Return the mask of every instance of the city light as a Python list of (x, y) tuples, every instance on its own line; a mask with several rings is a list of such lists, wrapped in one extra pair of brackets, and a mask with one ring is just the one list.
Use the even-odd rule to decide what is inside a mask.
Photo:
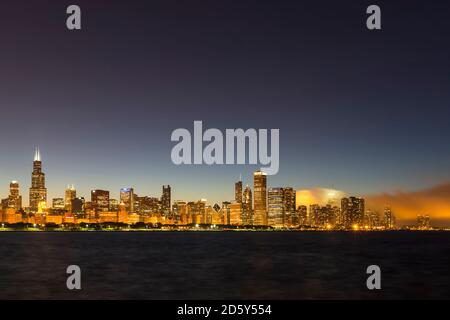
[[(314, 231), (347, 230), (383, 231), (397, 229), (395, 216), (391, 207), (386, 207), (382, 216), (376, 211), (366, 210), (364, 198), (352, 196), (346, 197), (342, 191), (331, 189), (316, 189), (316, 197), (300, 192), (289, 186), (275, 187), (268, 187), (268, 175), (259, 170), (253, 173), (253, 189), (248, 184), (244, 189), (242, 178), (234, 184), (234, 200), (212, 205), (208, 204), (207, 199), (200, 197), (197, 201), (172, 200), (172, 189), (170, 185), (163, 185), (161, 197), (139, 196), (131, 186), (120, 188), (120, 199), (113, 199), (109, 190), (91, 189), (90, 199), (78, 196), (74, 185), (69, 184), (64, 191), (64, 197), (53, 198), (51, 207), (47, 207), (47, 191), (40, 150), (36, 148), (31, 177), (31, 187), (29, 191), (29, 206), (23, 206), (18, 181), (11, 181), (9, 197), (2, 200), (0, 219), (3, 229), (20, 229), (21, 225), (32, 226), (35, 230), (39, 225), (41, 230), (108, 230), (112, 231), (123, 230), (235, 230)], [(431, 230), (429, 215), (419, 215), (414, 230)], [(303, 202), (306, 198), (310, 205), (297, 204), (298, 196)]]

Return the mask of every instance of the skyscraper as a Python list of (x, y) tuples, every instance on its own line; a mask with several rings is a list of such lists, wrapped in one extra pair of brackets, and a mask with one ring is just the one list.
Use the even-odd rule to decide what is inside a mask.
[(244, 190), (243, 193), (243, 197), (242, 201), (243, 207), (243, 224), (245, 225), (249, 225), (253, 224), (253, 219), (252, 202), (253, 204), (252, 193), (251, 188), (247, 185)]
[(129, 213), (133, 213), (134, 211), (134, 189), (129, 187), (125, 187), (127, 188), (121, 188), (120, 191), (120, 203), (123, 203), (125, 207), (125, 210)]
[(380, 223), (379, 215), (378, 212), (369, 210), (366, 212), (365, 219), (365, 224), (371, 229), (378, 227)]
[[(300, 205), (297, 209), (298, 219), (298, 224), (302, 226), (308, 224), (307, 208), (308, 207), (304, 205)], [(294, 226), (296, 223), (294, 220), (293, 222)]]
[(170, 185), (163, 185), (162, 189), (161, 206), (162, 211), (164, 215), (169, 215), (171, 210), (171, 189)]
[(234, 202), (229, 205), (230, 211), (230, 224), (233, 225), (241, 225), (242, 223), (242, 203), (236, 202)]
[(270, 188), (268, 192), (268, 225), (275, 227), (282, 227), (284, 224), (284, 199), (283, 195), (284, 191), (283, 188)]
[(346, 198), (341, 198), (341, 209), (343, 217), (345, 227), (348, 228), (355, 226), (361, 227), (364, 222), (365, 202), (363, 198), (353, 197)]
[(224, 226), (225, 225), (229, 225), (230, 223), (230, 207), (231, 203), (226, 201), (224, 202), (222, 202), (222, 206), (221, 213)]
[(254, 173), (254, 218), (253, 225), (267, 225), (267, 174), (259, 170)]
[(289, 226), (292, 225), (292, 219), (296, 214), (296, 193), (292, 187), (284, 187), (283, 190), (283, 199), (284, 213), (283, 222), (285, 226)]
[(390, 207), (386, 207), (384, 211), (384, 227), (387, 229), (394, 229), (396, 224), (396, 220), (394, 215)]
[(160, 211), (160, 199), (156, 197), (142, 196), (144, 197), (138, 197), (137, 201), (139, 202), (139, 208), (141, 213), (146, 214), (159, 213)]
[(46, 203), (47, 199), (47, 190), (45, 186), (45, 175), (42, 171), (42, 165), (39, 148), (36, 148), (36, 150), (33, 165), (33, 169), (31, 183), (31, 187), (29, 190), (29, 204), (31, 211), (36, 212), (38, 211), (39, 205), (41, 202)]
[(417, 218), (417, 228), (421, 229), (426, 230), (430, 229), (430, 219), (429, 215), (418, 215)]
[(296, 193), (292, 187), (280, 187), (276, 188), (270, 188), (268, 192), (268, 224), (272, 226), (281, 227), (288, 227), (292, 225), (292, 218), (297, 221), (295, 208), (296, 202)]
[(65, 191), (64, 205), (65, 209), (69, 212), (73, 212), (72, 209), (72, 200), (76, 198), (76, 190), (73, 185), (68, 185), (68, 186)]
[(239, 181), (235, 183), (235, 202), (238, 203), (242, 203), (242, 195), (243, 197), (242, 190), (242, 182), (240, 179)]
[(321, 222), (320, 221), (321, 214), (320, 205), (316, 204), (311, 204), (309, 207), (309, 224), (312, 226), (316, 226), (314, 227), (320, 226)]
[(92, 190), (91, 193), (91, 202), (92, 208), (94, 211), (96, 213), (109, 211), (109, 200), (110, 196), (109, 191), (105, 190), (100, 190), (96, 189), (98, 190)]
[(172, 208), (173, 213), (177, 221), (182, 224), (186, 224), (189, 223), (187, 218), (187, 205), (185, 201), (181, 200), (176, 200), (173, 205)]
[(82, 197), (77, 197), (79, 198), (74, 198), (71, 203), (71, 209), (72, 213), (80, 214), (84, 213), (85, 208), (85, 199)]
[(22, 207), (22, 196), (20, 195), (19, 188), (19, 183), (16, 181), (11, 181), (10, 186), (10, 193), (8, 199), (8, 207), (13, 208), (17, 211), (21, 209)]

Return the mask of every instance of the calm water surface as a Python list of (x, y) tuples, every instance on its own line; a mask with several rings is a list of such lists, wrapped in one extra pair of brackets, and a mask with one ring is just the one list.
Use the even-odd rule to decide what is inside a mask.
[[(431, 298), (450, 299), (450, 233), (438, 232), (325, 233), (303, 232), (278, 233), (272, 232), (96, 232), (68, 233), (58, 232), (0, 232), (0, 299), (221, 299), (317, 299), (406, 298), (427, 299)], [(382, 270), (382, 290), (374, 292), (366, 289), (366, 267), (372, 264), (378, 264)], [(71, 264), (79, 265), (82, 270), (82, 291), (70, 291), (66, 289), (66, 267)]]

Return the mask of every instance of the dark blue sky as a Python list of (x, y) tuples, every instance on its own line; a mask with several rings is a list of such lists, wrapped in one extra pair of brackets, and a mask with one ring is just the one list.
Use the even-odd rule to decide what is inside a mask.
[(251, 173), (257, 166), (174, 166), (170, 159), (170, 133), (177, 128), (192, 128), (193, 120), (203, 120), (205, 127), (228, 128), (280, 128), (280, 170), (278, 175), (269, 177), (270, 186), (289, 185), (297, 188), (330, 187), (361, 195), (398, 189), (413, 190), (424, 188), (450, 180), (449, 121), (450, 111), (450, 55), (449, 26), (450, 6), (444, 1), (377, 1), (382, 10), (382, 30), (373, 32), (365, 28), (367, 1), (187, 1), (183, 4), (173, 1), (94, 1), (75, 1), (82, 8), (82, 31), (70, 32), (65, 27), (65, 8), (74, 1), (11, 1), (0, 4), (0, 135), (2, 150), (0, 154), (0, 195), (6, 196), (9, 180), (18, 179), (26, 200), (30, 181), (31, 163), (35, 146), (40, 145), (50, 198), (62, 195), (65, 184), (74, 183), (81, 195), (87, 196), (91, 188), (107, 188), (117, 197), (120, 186), (133, 186), (138, 194), (160, 195), (161, 184), (172, 184), (175, 199), (193, 200), (203, 197), (215, 202), (233, 198), (233, 183), (242, 172), (245, 183), (252, 184)]

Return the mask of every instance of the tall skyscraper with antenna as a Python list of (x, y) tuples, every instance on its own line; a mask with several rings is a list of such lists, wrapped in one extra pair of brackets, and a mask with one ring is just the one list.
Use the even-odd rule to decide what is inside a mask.
[(47, 190), (45, 186), (45, 173), (42, 172), (42, 165), (40, 152), (39, 148), (36, 148), (35, 155), (33, 163), (33, 169), (31, 179), (31, 187), (29, 190), (29, 204), (31, 211), (35, 212), (38, 211), (39, 205), (42, 202), (47, 202)]

